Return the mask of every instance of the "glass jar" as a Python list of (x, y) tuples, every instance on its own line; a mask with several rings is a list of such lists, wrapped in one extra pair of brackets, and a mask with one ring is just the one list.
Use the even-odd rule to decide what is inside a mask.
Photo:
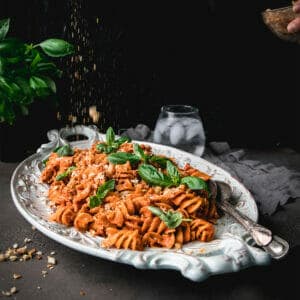
[(200, 156), (203, 154), (205, 147), (205, 135), (201, 118), (200, 117), (198, 109), (194, 107), (186, 105), (168, 105), (161, 108), (161, 112), (156, 123), (153, 139), (155, 143), (158, 143), (172, 146), (194, 154)]

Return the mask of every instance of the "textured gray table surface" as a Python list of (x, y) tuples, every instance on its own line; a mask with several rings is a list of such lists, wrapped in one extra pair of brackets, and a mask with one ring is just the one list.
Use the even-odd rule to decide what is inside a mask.
[[(130, 266), (118, 264), (89, 256), (67, 248), (44, 236), (37, 231), (33, 231), (30, 224), (25, 221), (15, 208), (10, 195), (10, 177), (17, 164), (0, 163), (0, 252), (16, 243), (22, 244), (25, 237), (33, 239), (29, 246), (36, 248), (44, 253), (42, 261), (34, 259), (24, 262), (0, 262), (0, 291), (7, 290), (13, 286), (17, 286), (18, 292), (10, 298), (15, 299), (154, 299), (287, 299), (298, 292), (298, 278), (291, 273), (299, 267), (300, 253), (300, 246), (292, 247), (291, 251), (287, 258), (278, 262), (273, 261), (272, 265), (265, 267), (254, 267), (238, 273), (226, 274), (213, 277), (202, 283), (194, 283), (185, 279), (178, 273), (174, 271), (166, 271), (138, 270)], [(296, 199), (286, 205), (271, 217), (262, 217), (261, 222), (269, 226), (293, 245), (298, 244), (300, 224), (300, 200)], [(281, 151), (261, 152), (254, 151), (248, 154), (250, 158), (287, 166), (300, 170), (300, 164), (299, 155), (289, 155)], [(52, 271), (47, 269), (47, 256), (51, 251), (55, 251), (58, 263)], [(15, 280), (11, 278), (13, 273), (21, 274), (22, 278)], [(48, 274), (44, 278), (41, 270), (47, 270)], [(84, 291), (85, 295), (81, 295), (79, 291)]]

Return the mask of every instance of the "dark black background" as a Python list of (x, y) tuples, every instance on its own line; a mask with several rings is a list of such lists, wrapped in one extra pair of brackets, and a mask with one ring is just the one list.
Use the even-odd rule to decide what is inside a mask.
[[(299, 94), (299, 45), (283, 42), (273, 35), (262, 22), (261, 12), (267, 8), (274, 8), (289, 5), (290, 1), (264, 0), (241, 1), (205, 0), (192, 2), (182, 1), (177, 4), (173, 1), (96, 1), (88, 0), (83, 5), (82, 14), (88, 21), (92, 39), (94, 44), (99, 72), (106, 75), (108, 87), (104, 89), (102, 82), (99, 78), (90, 84), (97, 86), (106, 106), (111, 105), (111, 113), (106, 113), (106, 120), (101, 120), (99, 126), (103, 129), (113, 123), (118, 129), (133, 126), (141, 122), (154, 127), (161, 105), (178, 103), (196, 105), (199, 109), (209, 141), (228, 141), (233, 147), (270, 148), (288, 146), (299, 149), (299, 112), (297, 105)], [(125, 266), (103, 261), (96, 262), (77, 253), (65, 255), (65, 249), (57, 250), (64, 258), (74, 255), (64, 274), (69, 273), (71, 277), (81, 273), (74, 271), (74, 266), (80, 267), (84, 259), (87, 267), (81, 278), (93, 285), (95, 281), (105, 282), (105, 287), (114, 287), (115, 298), (135, 297), (140, 290), (150, 298), (171, 296), (178, 299), (185, 292), (189, 298), (248, 299), (291, 299), (297, 292), (297, 277), (291, 273), (299, 261), (299, 247), (292, 249), (288, 260), (274, 262), (272, 266), (252, 268), (236, 274), (219, 275), (199, 285), (184, 280), (176, 272), (164, 271), (160, 274), (150, 270), (145, 273)], [(63, 31), (69, 15), (69, 0), (0, 0), (0, 18), (11, 17), (12, 21), (10, 35), (34, 43), (50, 37), (68, 38)], [(26, 143), (27, 151), (34, 151), (41, 143), (46, 141), (46, 130), (67, 125), (64, 121), (59, 122), (56, 118), (56, 110), (68, 112), (69, 104), (69, 83), (66, 78), (59, 83), (60, 107), (56, 108), (44, 102), (35, 103), (26, 119), (19, 119), (14, 126), (18, 135), (12, 137), (16, 146)], [(264, 220), (266, 226), (276, 225), (276, 233), (284, 237), (286, 220), (293, 220), (288, 213), (281, 223), (276, 220), (272, 222)], [(1, 189), (7, 194), (3, 199), (8, 198), (11, 170), (2, 169), (6, 187)], [(16, 238), (24, 235), (22, 230), (29, 230), (19, 215)], [(7, 206), (2, 200), (4, 221), (16, 213), (12, 207), (9, 215)], [(35, 291), (30, 280), (30, 288), (22, 288), (19, 296)], [(40, 236), (40, 241), (48, 250), (50, 240), (44, 241)], [(48, 295), (56, 295), (52, 285), (44, 284), (50, 288)], [(28, 265), (28, 279), (32, 278), (32, 266)], [(73, 281), (52, 277), (68, 285)], [(101, 30), (97, 29), (95, 20), (99, 16)], [(291, 205), (289, 211), (295, 213), (296, 209)], [(7, 235), (6, 240), (8, 247), (11, 237)], [(6, 143), (0, 135), (0, 145)], [(8, 234), (9, 230), (2, 230), (3, 235)], [(3, 272), (8, 279), (10, 272)], [(12, 152), (14, 148), (8, 147), (8, 152)], [(129, 287), (127, 279), (133, 281)], [(104, 62), (100, 62), (100, 57), (104, 58)], [(60, 64), (64, 68), (64, 59)]]
[[(98, 78), (90, 84), (99, 88), (99, 92), (106, 103), (102, 110), (109, 105), (112, 110), (98, 126), (103, 130), (112, 123), (117, 129), (134, 126), (141, 122), (153, 128), (162, 104), (190, 104), (199, 108), (209, 141), (228, 141), (232, 146), (258, 148), (273, 148), (279, 146), (288, 146), (299, 149), (298, 131), (299, 127), (297, 104), (299, 92), (299, 45), (281, 41), (270, 32), (262, 22), (261, 13), (264, 9), (288, 5), (291, 1), (237, 1), (205, 0), (192, 3), (169, 1), (141, 1), (137, 3), (125, 1), (90, 1), (83, 2), (82, 15), (87, 19), (96, 55), (99, 72), (107, 75), (109, 88), (103, 88), (103, 82)], [(29, 42), (37, 42), (50, 37), (66, 38), (63, 28), (70, 13), (68, 0), (47, 0), (7, 1), (1, 0), (0, 17), (12, 17), (11, 34)], [(22, 126), (40, 132), (39, 139), (35, 139), (36, 145), (40, 144), (48, 129), (66, 125), (65, 121), (57, 122), (54, 109), (47, 109), (46, 115), (39, 109), (47, 104), (38, 104)], [(68, 94), (69, 82), (65, 79), (59, 83), (60, 111), (69, 110)], [(97, 60), (100, 56), (104, 59), (102, 64)], [(94, 21), (98, 16), (100, 25)]]

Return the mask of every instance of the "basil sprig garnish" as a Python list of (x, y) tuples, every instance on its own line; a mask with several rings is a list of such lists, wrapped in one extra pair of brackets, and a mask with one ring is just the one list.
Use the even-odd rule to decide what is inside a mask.
[(116, 180), (112, 179), (99, 186), (98, 188), (95, 196), (91, 196), (89, 199), (89, 207), (92, 208), (96, 207), (102, 204), (104, 199), (110, 191), (113, 191), (115, 187), (115, 181)]
[(185, 184), (189, 189), (194, 190), (205, 190), (209, 192), (208, 186), (206, 182), (200, 178), (193, 176), (189, 176), (181, 178), (178, 170), (174, 164), (170, 161), (167, 161), (166, 165), (167, 175), (158, 170), (153, 166), (148, 164), (144, 164), (140, 165), (138, 169), (138, 173), (143, 180), (149, 184), (154, 185), (163, 186), (161, 187), (177, 186), (181, 184)]
[(112, 144), (115, 140), (115, 135), (114, 131), (112, 127), (109, 127), (106, 132), (106, 142), (108, 145), (112, 145)]
[(177, 168), (174, 164), (167, 160), (166, 165), (167, 172), (172, 181), (173, 184), (177, 186), (178, 185), (180, 184), (181, 178), (179, 172)]
[[(143, 150), (138, 144), (133, 144), (133, 152), (135, 153), (119, 152), (110, 154), (108, 157), (109, 162), (113, 164), (124, 164), (128, 161), (133, 165), (139, 163), (140, 161), (144, 163), (138, 167), (138, 173), (143, 180), (149, 184), (154, 185), (163, 186), (161, 187), (177, 186), (181, 184), (185, 184), (189, 188), (192, 190), (205, 190), (209, 192), (207, 183), (200, 178), (192, 176), (181, 178), (180, 174), (176, 166), (167, 158), (162, 157), (154, 155), (147, 155)], [(167, 171), (167, 175), (153, 167), (150, 163), (158, 164)], [(114, 133), (110, 131), (109, 136), (107, 136), (107, 140), (113, 141), (114, 137)]]
[(134, 154), (125, 152), (116, 152), (118, 153), (113, 153), (108, 156), (108, 160), (113, 164), (125, 164), (128, 160), (131, 164), (135, 164), (139, 162), (140, 160), (140, 158)]
[(147, 164), (141, 164), (138, 169), (138, 173), (143, 180), (148, 183), (152, 185), (156, 185), (164, 187), (172, 186), (173, 184), (171, 177), (168, 176), (160, 171), (157, 170), (154, 166)]
[(150, 155), (145, 154), (142, 148), (138, 144), (134, 144), (133, 147), (134, 152), (139, 158), (140, 156), (140, 160), (146, 163), (150, 163), (157, 164), (161, 167), (165, 169), (167, 164), (167, 161), (169, 161), (169, 159), (164, 157), (153, 155), (154, 154)]
[[(154, 155), (147, 155), (143, 150), (138, 144), (133, 144), (133, 151), (134, 153), (121, 152), (113, 153), (108, 156), (108, 159), (111, 163), (116, 164), (124, 164), (128, 161), (132, 164), (139, 163), (137, 162), (141, 161), (145, 163), (149, 163), (158, 164), (161, 168), (166, 168), (166, 162), (169, 160), (166, 158)], [(105, 144), (99, 144), (98, 146), (97, 144), (98, 151), (100, 148), (102, 152), (107, 153), (114, 152), (114, 148)], [(121, 139), (126, 139), (126, 137), (121, 137)]]
[(124, 136), (117, 139), (115, 139), (115, 135), (114, 131), (112, 127), (109, 127), (106, 132), (106, 143), (101, 143), (96, 146), (96, 149), (100, 152), (107, 154), (117, 151), (118, 149), (123, 143), (132, 141), (130, 139), (130, 138)]
[(207, 183), (202, 179), (198, 177), (192, 176), (186, 176), (188, 177), (183, 177), (181, 180), (181, 184), (185, 184), (189, 189), (194, 190), (204, 190), (208, 192), (209, 192), (209, 189)]
[(140, 160), (147, 162), (148, 157), (147, 156), (144, 152), (142, 148), (141, 148), (139, 144), (134, 144), (133, 147), (134, 154), (138, 157), (139, 157)]
[(131, 164), (135, 164), (138, 163), (140, 161), (147, 161), (147, 156), (142, 149), (138, 144), (134, 144), (133, 147), (134, 153), (121, 152), (113, 153), (108, 156), (108, 160), (113, 164), (125, 164), (128, 160)]
[(68, 144), (65, 145), (60, 147), (55, 148), (53, 151), (53, 152), (57, 153), (57, 155), (61, 157), (64, 156), (71, 156), (75, 153), (74, 152), (70, 145)]
[(74, 166), (70, 166), (72, 167), (69, 167), (66, 171), (62, 173), (57, 175), (56, 177), (56, 181), (59, 181), (64, 179), (70, 175), (71, 175), (72, 171), (76, 169), (76, 167)]
[(161, 156), (152, 155), (148, 158), (148, 162), (155, 165), (157, 164), (158, 165), (162, 168), (165, 169), (166, 167), (167, 161), (169, 161), (169, 159)]
[(177, 227), (184, 221), (189, 222), (193, 220), (191, 219), (185, 219), (180, 212), (170, 210), (166, 212), (157, 207), (152, 206), (148, 206), (148, 208), (153, 214), (157, 216), (165, 223), (167, 227), (172, 229)]

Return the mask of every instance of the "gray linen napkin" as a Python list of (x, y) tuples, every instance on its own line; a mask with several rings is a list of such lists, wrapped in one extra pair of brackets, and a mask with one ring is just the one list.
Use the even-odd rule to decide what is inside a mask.
[[(226, 170), (241, 181), (250, 191), (253, 195), (258, 205), (260, 213), (270, 215), (274, 213), (278, 207), (286, 204), (290, 198), (300, 198), (300, 173), (295, 170), (286, 168), (285, 166), (276, 166), (270, 163), (263, 163), (257, 160), (246, 159), (246, 150), (231, 150), (230, 146), (225, 142), (213, 142), (208, 145), (205, 151), (203, 158), (208, 160)], [(130, 128), (121, 134), (126, 135), (134, 139), (151, 141), (152, 136), (150, 135), (151, 131), (146, 125), (140, 124), (134, 128)]]
[[(246, 158), (246, 150), (231, 151), (229, 145), (228, 146), (225, 151), (220, 152), (220, 146), (224, 147), (223, 143), (210, 143), (209, 147), (205, 153), (204, 158), (229, 171), (234, 176), (240, 180), (249, 190), (253, 195), (259, 207), (260, 213), (270, 215), (274, 213), (278, 207), (278, 206), (286, 204), (289, 199), (300, 197), (300, 173), (295, 170), (286, 168), (285, 166), (276, 166), (270, 163), (266, 164), (256, 160), (251, 160)], [(219, 153), (217, 156), (214, 152)]]

